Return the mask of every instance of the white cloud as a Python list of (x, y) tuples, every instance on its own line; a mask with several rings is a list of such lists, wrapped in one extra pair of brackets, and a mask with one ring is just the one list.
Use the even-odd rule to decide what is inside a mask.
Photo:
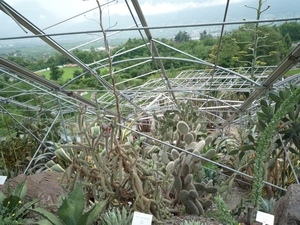
[[(226, 5), (227, 0), (205, 0), (201, 1), (193, 0), (182, 0), (179, 4), (178, 1), (162, 0), (138, 0), (144, 14), (145, 15), (165, 14), (190, 8), (200, 8), (217, 5)], [(59, 18), (64, 19), (73, 16), (91, 9), (97, 6), (96, 0), (51, 0), (39, 1), (37, 2), (46, 9), (59, 17)], [(118, 0), (108, 6), (104, 7), (103, 12), (107, 14), (109, 12), (110, 15), (118, 14), (119, 15), (130, 15), (129, 11), (126, 4), (122, 1)], [(95, 10), (87, 14), (88, 17), (94, 18), (98, 15), (98, 11)], [(14, 5), (25, 0), (7, 0), (10, 5)], [(247, 0), (230, 0), (230, 4), (244, 2)], [(102, 5), (114, 0), (99, 0), (100, 4)], [(28, 2), (32, 2), (33, 5), (37, 0), (28, 0)], [(76, 20), (80, 20), (87, 19), (82, 16)], [(134, 10), (132, 6), (131, 1), (128, 1), (130, 7)]]
[[(159, 3), (153, 3), (153, 1), (139, 1), (144, 15), (148, 15), (163, 14), (169, 13), (186, 9), (193, 8), (200, 8), (217, 5), (222, 5), (226, 6), (227, 0), (210, 0), (202, 1), (200, 4), (199, 1), (192, 0), (190, 1), (186, 1), (182, 0), (182, 2), (180, 3), (175, 3), (168, 1), (159, 1)], [(130, 14), (125, 3), (119, 1), (117, 4), (113, 4), (109, 7), (110, 13), (111, 15), (115, 14), (122, 15), (128, 15)], [(231, 0), (230, 4), (238, 3), (246, 0)], [(133, 8), (130, 1), (130, 6)]]

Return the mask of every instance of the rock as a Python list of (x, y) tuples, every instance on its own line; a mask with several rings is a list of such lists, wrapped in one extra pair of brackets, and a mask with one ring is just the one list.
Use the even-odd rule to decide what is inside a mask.
[(298, 184), (294, 184), (289, 186), (287, 192), (285, 196), (280, 198), (275, 205), (273, 212), (275, 216), (275, 218), (274, 225), (284, 225), (282, 224), (291, 225), (296, 225), (300, 224), (300, 185)]
[(7, 180), (4, 185), (0, 185), (0, 190), (6, 195), (8, 194), (7, 189), (9, 185), (13, 191), (21, 182), (23, 182), (26, 178), (27, 195), (26, 193), (25, 202), (31, 201), (36, 199), (40, 200), (38, 205), (43, 207), (44, 206), (51, 206), (48, 211), (56, 212), (57, 207), (54, 207), (58, 202), (60, 195), (68, 194), (64, 190), (60, 185), (58, 181), (62, 176), (64, 174), (58, 172), (50, 171), (45, 171), (40, 173), (28, 176), (23, 174), (11, 179)]

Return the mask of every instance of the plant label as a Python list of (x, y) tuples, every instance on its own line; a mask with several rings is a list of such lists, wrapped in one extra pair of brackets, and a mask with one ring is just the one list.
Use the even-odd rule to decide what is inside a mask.
[(3, 185), (5, 183), (7, 176), (0, 176), (0, 185)]
[(256, 217), (256, 221), (259, 222), (263, 223), (263, 225), (273, 225), (274, 223), (274, 215), (266, 213), (259, 211), (258, 210)]
[(138, 212), (134, 212), (133, 218), (132, 225), (151, 225), (152, 221), (152, 215)]

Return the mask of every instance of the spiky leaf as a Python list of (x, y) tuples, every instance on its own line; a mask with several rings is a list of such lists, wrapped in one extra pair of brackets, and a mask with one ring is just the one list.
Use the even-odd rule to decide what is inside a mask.
[(38, 208), (34, 209), (28, 209), (31, 211), (40, 215), (44, 218), (48, 220), (52, 225), (64, 225), (55, 215), (42, 208)]
[(105, 201), (101, 201), (95, 204), (94, 207), (80, 217), (77, 224), (80, 225), (82, 224), (86, 225), (90, 225), (94, 223), (96, 219), (103, 209), (106, 204), (106, 199)]

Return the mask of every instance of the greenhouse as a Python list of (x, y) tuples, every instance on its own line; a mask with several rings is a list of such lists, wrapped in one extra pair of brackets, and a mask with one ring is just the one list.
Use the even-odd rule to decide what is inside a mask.
[[(233, 188), (238, 187), (247, 190), (243, 205), (238, 205), (225, 217), (233, 219), (225, 224), (237, 224), (240, 217), (246, 218), (245, 224), (254, 224), (256, 212), (250, 215), (247, 209), (252, 206), (256, 211), (263, 211), (262, 203), (274, 201), (284, 196), (291, 184), (299, 184), (300, 112), (300, 43), (300, 14), (287, 11), (286, 16), (278, 15), (272, 9), (278, 3), (259, 0), (247, 1), (224, 1), (217, 6), (190, 2), (195, 8), (222, 9), (221, 20), (201, 22), (185, 14), (189, 23), (179, 21), (169, 24), (155, 24), (148, 11), (151, 4), (156, 4), (158, 12), (164, 6), (172, 6), (169, 0), (165, 4), (148, 1), (80, 1), (80, 5), (89, 3), (92, 8), (78, 10), (58, 22), (38, 20), (31, 21), (25, 15), (37, 19), (18, 6), (12, 7), (9, 2), (0, 0), (0, 19), (4, 18), (8, 23), (0, 28), (0, 159), (0, 175), (12, 179), (23, 174), (29, 177), (40, 173), (53, 172), (60, 175), (57, 180), (68, 197), (63, 198), (63, 203), (56, 202), (58, 209), (54, 212), (47, 211), (45, 204), (34, 200), (21, 207), (16, 204), (14, 210), (8, 207), (13, 196), (23, 203), (24, 195), (18, 189), (26, 190), (26, 184), (21, 182), (9, 196), (2, 194), (0, 200), (1, 210), (12, 210), (19, 218), (2, 217), (18, 224), (44, 224), (36, 221), (46, 221), (50, 224), (109, 224), (109, 220), (119, 224), (131, 224), (133, 211), (152, 215), (152, 224), (175, 224), (169, 219), (183, 214), (214, 218), (221, 222), (220, 206), (229, 199)], [(239, 5), (250, 11), (254, 17), (235, 19), (233, 8)], [(133, 25), (124, 25), (121, 20), (115, 23), (115, 13), (120, 8)], [(92, 30), (75, 27), (80, 18), (84, 18), (86, 24), (92, 24)], [(41, 48), (44, 54), (25, 53), (31, 44), (34, 52)], [(184, 6), (190, 4), (183, 1), (175, 1), (173, 6)], [(38, 217), (29, 217), (29, 212), (37, 213)], [(117, 43), (121, 36), (128, 40)], [(8, 33), (8, 24), (15, 33)], [(183, 221), (177, 224), (195, 224)], [(273, 212), (276, 221), (280, 221), (277, 215)]]

